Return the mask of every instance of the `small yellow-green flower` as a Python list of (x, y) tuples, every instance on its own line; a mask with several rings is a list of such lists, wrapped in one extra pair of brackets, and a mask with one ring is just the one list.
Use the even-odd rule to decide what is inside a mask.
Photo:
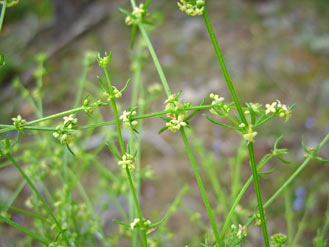
[(186, 13), (188, 15), (194, 16), (201, 15), (203, 14), (205, 2), (204, 0), (179, 0), (181, 1), (177, 3), (181, 11)]
[(26, 122), (27, 121), (20, 116), (22, 115), (18, 115), (16, 118), (12, 118), (13, 124), (15, 128), (15, 129), (19, 130), (23, 130), (24, 128), (24, 126), (23, 126)]
[(134, 170), (136, 169), (135, 164), (136, 166), (135, 158), (131, 155), (127, 153), (124, 155), (123, 155), (121, 160), (117, 162), (119, 163), (118, 164), (124, 169), (128, 168), (130, 170)]
[(280, 117), (286, 117), (286, 120), (284, 121), (288, 121), (290, 118), (292, 114), (291, 110), (284, 104), (280, 104), (282, 103), (278, 100), (277, 99), (278, 106), (277, 104), (278, 109), (278, 113)]
[(136, 225), (140, 222), (140, 219), (139, 218), (135, 218), (131, 224), (130, 222), (130, 228), (133, 229), (134, 229)]
[(286, 243), (288, 239), (287, 236), (281, 233), (278, 233), (271, 236), (271, 244), (275, 246), (273, 247), (279, 247), (285, 243)]
[(99, 54), (98, 52), (97, 61), (99, 65), (99, 66), (105, 68), (108, 64), (109, 66), (109, 64), (111, 60), (111, 51), (108, 55), (107, 52), (105, 52), (105, 56), (103, 57), (100, 56), (100, 52)]
[(136, 120), (131, 121), (131, 117), (135, 116), (136, 115), (136, 111), (128, 111), (124, 110), (124, 111), (120, 117), (119, 118), (123, 123), (123, 127), (126, 128), (133, 127), (131, 128), (136, 128), (138, 123)]
[(177, 119), (173, 119), (166, 123), (166, 125), (168, 128), (170, 130), (175, 133), (178, 130), (182, 127), (188, 126), (187, 125), (186, 121), (185, 123), (184, 120), (184, 115), (178, 115)]
[[(168, 97), (168, 98), (164, 103), (166, 104), (165, 109), (170, 111), (171, 112), (167, 114), (167, 116), (173, 119), (177, 119), (179, 114), (178, 111), (179, 109), (183, 107), (182, 100), (183, 99), (178, 99), (178, 95), (177, 94), (173, 94)], [(185, 118), (185, 116), (183, 113), (182, 116), (183, 114)]]
[(209, 96), (211, 100), (212, 98), (212, 105), (221, 105), (224, 100), (224, 97), (219, 97), (219, 95), (211, 93)]
[(125, 20), (126, 25), (130, 26), (131, 25), (138, 24), (142, 19), (146, 12), (145, 7), (144, 9), (144, 4), (140, 4), (139, 6), (134, 8), (133, 13), (132, 11), (131, 16), (127, 16)]
[(257, 132), (253, 130), (253, 126), (251, 125), (249, 125), (248, 131), (245, 135), (244, 133), (243, 137), (246, 141), (247, 139), (248, 145), (250, 142), (254, 142), (254, 139), (257, 134)]
[(137, 227), (138, 226), (139, 228), (146, 229), (150, 227), (151, 225), (151, 221), (149, 220), (147, 220), (143, 218), (142, 220), (139, 218), (135, 218), (131, 224), (130, 222), (130, 229), (133, 229)]
[(64, 119), (64, 126), (70, 129), (72, 129), (74, 126), (75, 125), (77, 124), (78, 119), (73, 117), (75, 116), (72, 114), (68, 115), (70, 116), (66, 116), (62, 119)]
[(277, 112), (276, 111), (277, 102), (273, 102), (272, 104), (267, 104), (265, 105), (266, 109), (265, 114), (266, 112), (266, 116), (267, 115), (272, 112), (273, 113)]
[(237, 233), (238, 238), (241, 238), (239, 239), (246, 237), (247, 235), (247, 230), (246, 226), (241, 226), (243, 225), (239, 224), (239, 229)]
[(292, 114), (290, 109), (284, 104), (283, 104), (278, 100), (277, 100), (271, 104), (266, 104), (265, 106), (266, 108), (266, 112), (265, 110), (266, 115), (271, 114), (269, 113), (274, 113), (280, 116), (281, 117), (285, 117), (286, 119), (286, 121), (288, 121)]

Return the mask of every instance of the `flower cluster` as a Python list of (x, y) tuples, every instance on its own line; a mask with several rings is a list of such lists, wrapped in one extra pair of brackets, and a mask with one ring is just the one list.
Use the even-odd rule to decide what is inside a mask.
[(178, 94), (174, 94), (169, 96), (167, 100), (165, 101), (166, 105), (165, 110), (170, 112), (166, 115), (171, 119), (166, 123), (166, 127), (174, 133), (182, 127), (188, 126), (187, 125), (187, 124), (184, 120), (186, 113), (184, 112), (179, 112), (179, 109), (183, 108), (184, 106), (182, 103), (182, 99), (178, 98), (180, 94), (179, 92)]
[(10, 140), (8, 137), (5, 139), (0, 141), (0, 158), (9, 153), (11, 148)]
[(266, 116), (267, 115), (271, 113), (273, 113), (279, 115), (281, 117), (285, 117), (287, 122), (291, 116), (291, 110), (284, 104), (280, 104), (282, 103), (278, 100), (277, 100), (271, 104), (267, 104), (265, 105), (266, 109), (265, 114), (266, 112)]
[(182, 127), (188, 126), (187, 125), (186, 121), (185, 123), (184, 120), (185, 114), (183, 115), (178, 115), (177, 119), (171, 119), (168, 123), (167, 121), (166, 125), (168, 128), (170, 130), (175, 133), (178, 130)]
[(125, 20), (126, 25), (130, 26), (136, 24), (138, 24), (142, 19), (144, 15), (145, 17), (146, 11), (144, 7), (144, 4), (140, 4), (138, 7), (136, 6), (131, 14), (132, 15), (128, 15)]
[(125, 128), (129, 128), (136, 129), (138, 122), (136, 120), (132, 120), (132, 117), (136, 115), (136, 111), (133, 110), (131, 111), (128, 110), (128, 111), (125, 110), (120, 117), (120, 121), (121, 119), (123, 123), (123, 127)]
[(77, 118), (74, 118), (73, 114), (64, 117), (64, 122), (62, 125), (58, 125), (56, 128), (56, 132), (53, 133), (53, 136), (57, 139), (63, 144), (69, 144), (73, 139), (72, 133), (70, 130), (74, 129), (73, 128), (77, 123)]
[(145, 229), (149, 228), (151, 225), (151, 221), (149, 220), (147, 220), (143, 218), (142, 220), (139, 218), (135, 218), (131, 224), (130, 222), (130, 229), (134, 229), (138, 227), (138, 228)]
[(100, 56), (100, 52), (99, 54), (98, 52), (97, 61), (99, 65), (99, 66), (104, 68), (108, 65), (110, 64), (111, 58), (112, 53), (110, 51), (108, 55), (106, 51), (105, 53), (105, 56), (103, 57)]
[(73, 139), (73, 137), (71, 133), (67, 132), (63, 126), (58, 125), (56, 128), (56, 132), (53, 133), (53, 136), (57, 139), (63, 144), (67, 144), (71, 143), (71, 142)]
[(118, 161), (118, 165), (122, 167), (124, 169), (128, 168), (130, 170), (134, 170), (136, 169), (136, 165), (135, 156), (129, 155), (131, 154), (126, 153), (126, 154), (122, 156), (121, 160)]
[(73, 117), (75, 116), (72, 114), (68, 115), (70, 116), (66, 116), (62, 119), (64, 119), (64, 126), (70, 129), (72, 129), (75, 124), (76, 126), (78, 119)]
[(83, 102), (83, 105), (82, 106), (84, 110), (87, 114), (89, 114), (93, 113), (93, 111), (92, 107), (90, 103), (90, 100), (87, 98), (85, 98)]
[(186, 13), (188, 15), (195, 16), (202, 15), (204, 10), (205, 2), (204, 0), (179, 0), (181, 1), (177, 3), (181, 11)]
[(211, 104), (215, 107), (210, 109), (210, 112), (215, 115), (221, 115), (225, 116), (230, 111), (230, 107), (227, 105), (223, 103), (224, 99), (224, 97), (219, 97), (221, 96), (212, 93), (211, 92), (209, 96), (212, 101), (212, 103)]
[(247, 227), (240, 224), (238, 226), (233, 224), (230, 228), (229, 235), (225, 238), (224, 243), (225, 246), (240, 246), (239, 244), (246, 238), (247, 234)]
[[(256, 133), (258, 132), (254, 131), (253, 126), (251, 123), (248, 127), (247, 131), (244, 135), (243, 133), (243, 137), (246, 141), (247, 139), (248, 145), (250, 142), (254, 142), (254, 137), (258, 134)], [(240, 128), (244, 128), (245, 126), (244, 122), (243, 124), (242, 122), (239, 126)]]
[(22, 130), (24, 129), (24, 125), (26, 122), (26, 120), (22, 119), (21, 115), (19, 115), (15, 118), (12, 118), (13, 124), (16, 130)]
[(237, 237), (241, 239), (246, 237), (247, 235), (247, 230), (246, 226), (241, 226), (243, 225), (239, 224), (237, 233)]
[(105, 92), (103, 93), (103, 97), (106, 98), (107, 98), (107, 102), (109, 102), (114, 98), (120, 98), (122, 97), (122, 93), (114, 86), (112, 86), (112, 93), (108, 94), (110, 93)]
[(168, 110), (171, 112), (166, 115), (171, 118), (175, 118), (178, 113), (177, 112), (179, 109), (183, 107), (182, 100), (183, 99), (178, 99), (180, 93), (178, 94), (174, 94), (170, 95), (166, 101), (164, 103), (166, 104), (165, 108), (166, 112)]
[(271, 236), (271, 245), (274, 247), (280, 247), (285, 243), (286, 243), (288, 239), (287, 236), (281, 233), (278, 233)]
[(47, 246), (50, 247), (63, 247), (66, 245), (63, 245), (57, 242), (52, 242)]

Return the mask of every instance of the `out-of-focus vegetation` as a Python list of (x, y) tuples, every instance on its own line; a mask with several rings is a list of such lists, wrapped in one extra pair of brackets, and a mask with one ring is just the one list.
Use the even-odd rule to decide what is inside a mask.
[[(75, 1), (67, 1), (76, 18), (68, 18), (68, 23), (62, 24), (59, 17), (65, 18), (65, 13), (56, 10), (56, 1), (22, 1), (6, 10), (3, 29), (0, 35), (0, 51), (5, 56), (5, 65), (0, 67), (0, 123), (11, 125), (18, 114), (29, 121), (81, 106), (86, 95), (93, 102), (101, 98), (103, 93), (96, 76), (102, 76), (106, 85), (103, 69), (97, 65), (95, 54), (112, 50), (112, 59), (109, 70), (112, 84), (121, 90), (129, 77), (131, 82), (117, 106), (120, 114), (130, 106), (138, 106), (137, 115), (163, 110), (166, 97), (156, 70), (141, 35), (138, 31), (134, 50), (130, 50), (131, 29), (125, 25), (125, 17), (117, 8), (131, 9), (129, 1), (76, 1), (79, 11), (74, 11)], [(289, 106), (295, 104), (289, 123), (276, 119), (259, 128), (254, 147), (257, 162), (273, 149), (274, 140), (283, 135), (278, 148), (287, 148), (291, 154), (284, 155), (289, 164), (273, 158), (265, 168), (271, 174), (262, 174), (267, 180), (261, 180), (262, 199), (265, 203), (305, 160), (301, 143), (303, 135), (307, 147), (316, 147), (329, 131), (329, 20), (329, 4), (327, 0), (273, 1), (208, 1), (208, 12), (240, 101), (267, 104), (278, 99)], [(116, 159), (104, 144), (119, 145), (113, 125), (92, 130), (80, 130), (68, 151), (62, 133), (55, 139), (50, 131), (42, 134), (26, 129), (20, 140), (20, 144), (14, 147), (14, 159), (23, 167), (60, 220), (60, 224), (70, 223), (68, 232), (59, 233), (59, 239), (66, 233), (77, 246), (139, 246), (140, 237), (137, 232), (114, 222), (113, 218), (131, 225), (136, 215), (126, 176), (118, 167)], [(158, 136), (157, 132), (166, 124), (158, 118), (143, 119), (142, 131), (138, 134), (123, 130), (123, 140), (138, 153), (140, 172), (136, 179), (137, 185), (143, 216), (154, 223), (167, 213), (170, 217), (149, 235), (151, 246), (207, 246), (205, 240), (214, 241), (207, 213), (181, 138), (167, 131)], [(146, 29), (174, 94), (182, 90), (181, 97), (196, 106), (212, 92), (229, 99), (230, 94), (219, 68), (202, 17), (190, 17), (179, 11), (176, 1), (157, 0), (150, 3), (150, 21), (155, 24)], [(251, 174), (246, 145), (242, 138), (232, 130), (212, 124), (199, 114), (189, 122), (193, 131), (186, 130), (220, 230), (223, 225), (234, 200)], [(325, 246), (328, 224), (328, 163), (312, 160), (265, 211), (269, 235), (281, 232), (289, 237), (284, 246)], [(19, 173), (7, 158), (0, 162), (0, 203), (2, 215), (46, 238), (56, 237), (58, 230), (52, 225), (43, 230), (44, 222), (53, 220)], [(237, 207), (231, 222), (239, 227), (230, 229), (232, 235), (237, 233), (258, 208), (255, 193), (251, 184)], [(2, 222), (0, 228), (0, 246), (38, 246), (33, 238)], [(78, 113), (78, 126), (115, 120), (111, 108), (106, 106), (89, 115)], [(253, 225), (248, 228), (248, 242), (243, 242), (240, 246), (264, 246), (261, 227)], [(63, 121), (59, 119), (39, 126), (54, 128)], [(320, 149), (319, 156), (328, 158), (329, 149), (327, 144)], [(8, 136), (14, 140), (17, 132), (11, 131)], [(141, 80), (139, 88), (133, 88), (137, 80)], [(145, 105), (135, 100), (141, 96)], [(275, 235), (277, 242), (285, 236)]]

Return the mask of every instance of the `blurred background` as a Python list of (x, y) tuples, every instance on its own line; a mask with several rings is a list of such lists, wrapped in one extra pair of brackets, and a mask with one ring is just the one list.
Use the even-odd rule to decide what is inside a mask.
[[(209, 14), (232, 78), (242, 102), (270, 103), (278, 99), (286, 105), (296, 104), (291, 120), (287, 124), (279, 118), (260, 129), (255, 146), (257, 160), (270, 151), (276, 138), (283, 135), (281, 146), (290, 149), (291, 155), (287, 158), (292, 162), (288, 165), (272, 161), (270, 167), (276, 169), (262, 184), (263, 199), (268, 199), (280, 185), (298, 166), (303, 159), (304, 152), (301, 146), (301, 139), (304, 135), (307, 146), (315, 146), (329, 130), (329, 2), (325, 0), (236, 0), (221, 1), (209, 0), (208, 4)], [(11, 124), (11, 118), (20, 114), (29, 121), (36, 118), (31, 105), (12, 85), (13, 80), (18, 77), (26, 88), (33, 90), (36, 84), (33, 72), (36, 67), (36, 53), (45, 52), (48, 56), (45, 65), (47, 73), (44, 78), (44, 111), (46, 115), (71, 109), (76, 91), (76, 84), (81, 75), (83, 54), (89, 50), (101, 52), (112, 50), (111, 76), (115, 84), (122, 87), (128, 78), (134, 76), (131, 70), (130, 29), (124, 22), (125, 16), (117, 10), (119, 6), (130, 10), (129, 1), (115, 0), (106, 1), (76, 0), (29, 0), (7, 9), (3, 29), (0, 35), (0, 48), (5, 57), (6, 64), (0, 68), (0, 124)], [(157, 26), (149, 34), (173, 92), (183, 91), (182, 98), (196, 105), (212, 91), (230, 100), (229, 92), (217, 63), (202, 17), (189, 17), (179, 11), (176, 1), (154, 0), (149, 7)], [(192, 189), (184, 200), (185, 209), (200, 212), (203, 222), (208, 221), (193, 173), (179, 136), (171, 133), (157, 134), (163, 123), (158, 119), (146, 119), (144, 127), (145, 131), (142, 137), (142, 163), (150, 166), (154, 172), (156, 179), (142, 184), (142, 206), (149, 218), (164, 211), (182, 185), (188, 183)], [(297, 223), (302, 218), (305, 200), (311, 195), (314, 199), (310, 208), (308, 225), (302, 237), (305, 246), (311, 246), (311, 242), (321, 224), (328, 205), (329, 180), (327, 175), (329, 171), (328, 164), (312, 162), (292, 184), (291, 189)], [(217, 176), (225, 191), (229, 194), (231, 173), (230, 166), (240, 144), (240, 137), (228, 130), (210, 123), (200, 115), (192, 121), (191, 125), (195, 130), (194, 144), (201, 142), (206, 146), (204, 152), (213, 152), (217, 163)], [(189, 216), (183, 211), (172, 216), (168, 226), (175, 232), (174, 242), (182, 246), (192, 241), (190, 237), (201, 230), (197, 225), (189, 223)], [(283, 200), (278, 199), (274, 206), (269, 208), (269, 232), (285, 232)], [(0, 172), (0, 199), (5, 201), (6, 195), (12, 193), (12, 185), (21, 177), (9, 168)], [(160, 82), (152, 61), (149, 56), (143, 70), (143, 81), (145, 87)], [(95, 62), (87, 76), (88, 84), (98, 86), (96, 75), (103, 74)], [(16, 230), (11, 230), (2, 227), (0, 245), (16, 238)], [(251, 214), (252, 207), (247, 201), (255, 202), (254, 191), (251, 187), (242, 201), (242, 206)], [(251, 246), (261, 246), (260, 229), (256, 228), (250, 233)], [(165, 95), (163, 91), (158, 100), (146, 112), (160, 111), (164, 106)], [(247, 159), (243, 159), (242, 182), (250, 176), (250, 170)], [(329, 149), (327, 144), (320, 154), (328, 158)], [(130, 92), (128, 88), (128, 93), (123, 99), (129, 107)], [(109, 110), (104, 118), (108, 120), (113, 119)], [(214, 193), (210, 188), (209, 195), (214, 204)], [(298, 200), (298, 192), (303, 191), (303, 199)], [(104, 150), (104, 161), (111, 155)]]

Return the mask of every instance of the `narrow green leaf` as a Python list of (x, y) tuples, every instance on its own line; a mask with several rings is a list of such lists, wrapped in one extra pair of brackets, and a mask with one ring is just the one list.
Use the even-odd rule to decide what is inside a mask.
[(31, 231), (26, 228), (19, 225), (13, 221), (1, 215), (0, 216), (0, 220), (4, 221), (5, 222), (15, 228), (23, 232), (27, 235), (38, 241), (46, 246), (47, 246), (51, 243), (45, 239), (44, 239), (37, 234)]
[(218, 122), (212, 119), (205, 114), (203, 116), (211, 122), (217, 125), (224, 126), (222, 127), (226, 127), (236, 130), (241, 130), (237, 127), (233, 126), (220, 122)]
[(100, 85), (100, 86), (104, 92), (108, 93), (108, 91), (107, 91), (105, 86), (104, 85), (103, 81), (102, 81), (101, 77), (97, 76), (98, 81)]

